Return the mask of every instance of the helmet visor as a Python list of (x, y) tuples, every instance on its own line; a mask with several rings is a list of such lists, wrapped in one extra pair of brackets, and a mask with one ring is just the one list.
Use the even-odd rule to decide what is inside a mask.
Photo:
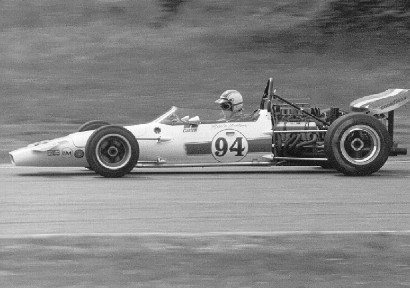
[(232, 110), (233, 105), (232, 104), (231, 102), (223, 102), (225, 103), (221, 103), (220, 106), (222, 110)]

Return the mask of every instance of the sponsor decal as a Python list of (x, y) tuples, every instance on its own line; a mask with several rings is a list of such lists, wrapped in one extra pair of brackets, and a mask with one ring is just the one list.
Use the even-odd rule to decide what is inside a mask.
[(243, 123), (217, 123), (219, 124), (215, 124), (211, 125), (211, 128), (216, 129), (227, 129), (242, 128), (246, 128), (247, 126), (247, 124)]
[(196, 132), (197, 132), (197, 129), (199, 128), (195, 127), (187, 127), (189, 128), (184, 128), (183, 131), (183, 133)]
[(69, 148), (63, 148), (61, 152), (61, 154), (62, 156), (67, 158), (72, 156), (73, 153), (71, 149)]
[(380, 107), (381, 110), (383, 110), (391, 106), (393, 106), (402, 102), (406, 101), (408, 97), (404, 96), (400, 98), (398, 98)]
[(84, 152), (83, 150), (76, 150), (74, 153), (75, 158), (83, 158), (85, 153)]
[(47, 156), (60, 156), (60, 151), (58, 150), (47, 150)]

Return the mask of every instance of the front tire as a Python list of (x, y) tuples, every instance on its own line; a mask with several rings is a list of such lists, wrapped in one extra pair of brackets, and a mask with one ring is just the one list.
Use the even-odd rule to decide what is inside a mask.
[(85, 151), (86, 157), (91, 169), (101, 176), (109, 178), (116, 178), (121, 177), (129, 173), (136, 166), (139, 156), (139, 145), (133, 134), (128, 130), (119, 126), (111, 125), (102, 127), (94, 131), (87, 142)]
[(334, 168), (348, 176), (363, 176), (370, 175), (378, 170), (384, 165), (388, 158), (392, 143), (391, 139), (385, 126), (379, 120), (372, 116), (358, 113), (352, 113), (343, 116), (334, 121), (327, 132), (325, 138), (325, 152), (327, 157)]

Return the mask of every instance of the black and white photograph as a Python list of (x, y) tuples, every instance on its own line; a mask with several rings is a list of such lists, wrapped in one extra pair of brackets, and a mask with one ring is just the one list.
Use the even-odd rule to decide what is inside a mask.
[(410, 104), (410, 0), (0, 0), (0, 288), (136, 288), (228, 287), (283, 288), (399, 288), (410, 287)]

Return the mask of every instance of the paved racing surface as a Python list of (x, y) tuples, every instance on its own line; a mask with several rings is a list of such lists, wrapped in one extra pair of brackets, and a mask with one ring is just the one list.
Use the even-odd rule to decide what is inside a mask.
[(381, 171), (369, 177), (347, 177), (333, 171), (315, 167), (204, 168), (184, 169), (136, 169), (127, 177), (120, 179), (106, 179), (84, 169), (42, 168), (18, 168), (7, 165), (0, 166), (1, 190), (0, 237), (40, 234), (62, 234), (66, 235), (104, 233), (102, 234), (121, 233), (127, 234), (150, 233), (190, 234), (195, 233), (271, 233), (284, 232), (327, 231), (339, 232), (350, 231), (409, 231), (410, 205), (410, 161), (396, 158), (384, 166)]

